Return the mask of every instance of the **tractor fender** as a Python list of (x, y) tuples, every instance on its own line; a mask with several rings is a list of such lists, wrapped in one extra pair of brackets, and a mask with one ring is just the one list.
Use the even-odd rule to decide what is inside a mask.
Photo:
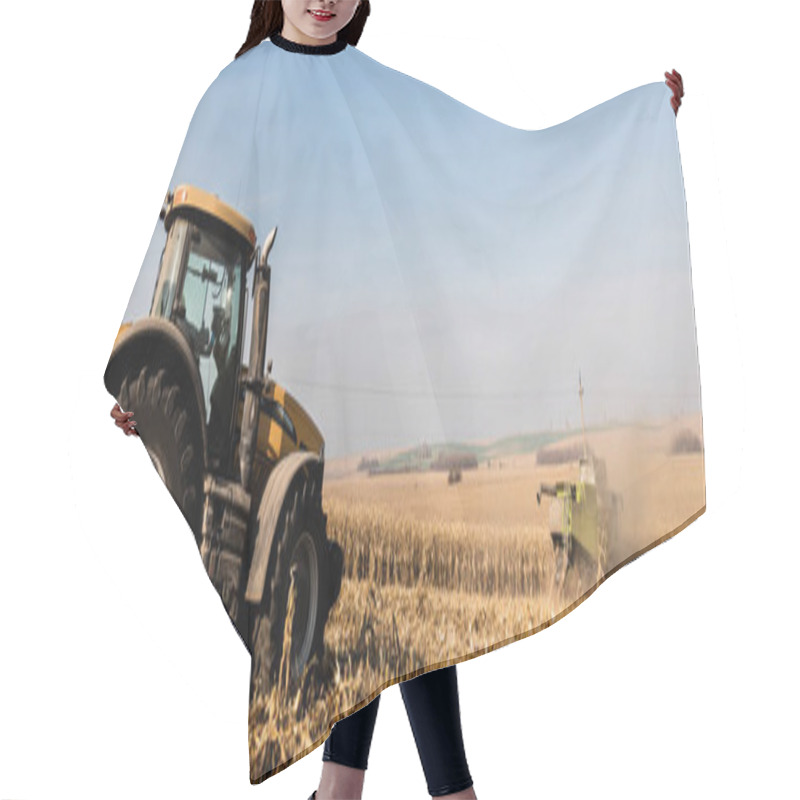
[(312, 470), (319, 469), (320, 488), (322, 476), (323, 462), (318, 454), (310, 451), (300, 450), (291, 453), (279, 460), (270, 475), (260, 500), (256, 522), (257, 534), (253, 549), (245, 597), (249, 603), (257, 604), (261, 603), (274, 541), (281, 511), (289, 488), (296, 475), (302, 470), (310, 466)]
[[(131, 362), (141, 361), (150, 366), (157, 364), (167, 365), (176, 372), (183, 372), (198, 409), (198, 419), (206, 420), (205, 403), (198, 369), (192, 352), (182, 333), (174, 324), (157, 317), (144, 317), (134, 322), (116, 341), (104, 373), (104, 384), (108, 392), (118, 401), (122, 377)], [(206, 426), (202, 425), (204, 469), (207, 469), (207, 455), (208, 451)]]

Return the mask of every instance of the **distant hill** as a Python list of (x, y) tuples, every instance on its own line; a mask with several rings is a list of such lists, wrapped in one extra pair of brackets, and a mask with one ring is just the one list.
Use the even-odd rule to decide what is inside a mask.
[(362, 469), (368, 469), (369, 474), (428, 471), (443, 463), (459, 460), (460, 455), (465, 462), (471, 462), (473, 456), (478, 465), (489, 460), (534, 452), (547, 445), (579, 435), (580, 431), (571, 430), (556, 432), (540, 432), (503, 437), (488, 443), (453, 442), (428, 444), (399, 451), (381, 461), (374, 459), (362, 459)]

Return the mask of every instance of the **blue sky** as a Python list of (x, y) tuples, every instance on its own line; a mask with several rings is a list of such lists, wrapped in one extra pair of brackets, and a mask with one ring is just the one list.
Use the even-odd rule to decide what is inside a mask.
[[(273, 377), (298, 397), (324, 431), (328, 457), (428, 441), (489, 438), (578, 423), (577, 374), (582, 371), (588, 425), (611, 420), (646, 420), (699, 409), (699, 384), (685, 207), (673, 111), (663, 82), (638, 87), (551, 128), (529, 132), (498, 122), (416, 79), (380, 64), (354, 47), (329, 57), (286, 52), (266, 41), (223, 69), (198, 105), (169, 186), (188, 181), (216, 194), (253, 220), (260, 241), (275, 224), (279, 230), (270, 256), (272, 283), (267, 355), (274, 360)], [(157, 224), (124, 319), (147, 313), (164, 238), (162, 223)]]

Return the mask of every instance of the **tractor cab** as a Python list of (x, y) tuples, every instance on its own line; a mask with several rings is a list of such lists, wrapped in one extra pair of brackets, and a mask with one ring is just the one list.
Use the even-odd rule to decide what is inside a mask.
[(210, 465), (224, 470), (232, 464), (231, 446), (235, 404), (238, 398), (236, 387), (242, 359), (244, 315), (246, 303), (246, 275), (255, 254), (255, 232), (251, 223), (216, 196), (193, 186), (180, 185), (166, 197), (161, 213), (167, 233), (149, 316), (162, 318), (174, 324), (184, 336), (195, 358), (204, 396)]

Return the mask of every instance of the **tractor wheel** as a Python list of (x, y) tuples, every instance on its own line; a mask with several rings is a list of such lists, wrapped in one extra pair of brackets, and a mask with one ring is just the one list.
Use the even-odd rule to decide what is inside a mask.
[(192, 529), (198, 548), (201, 542), (203, 502), (203, 472), (204, 466), (201, 422), (194, 405), (185, 403), (183, 393), (164, 367), (152, 368), (144, 365), (125, 375), (121, 384), (119, 401), (122, 407), (133, 412), (142, 441), (158, 473)]
[[(326, 515), (322, 512), (320, 483), (317, 472), (310, 475), (301, 470), (292, 481), (284, 498), (278, 520), (274, 548), (275, 557), (271, 559), (261, 603), (253, 617), (251, 630), (253, 679), (251, 685), (251, 693), (264, 692), (276, 684), (280, 674), (288, 674), (289, 683), (294, 684), (314, 655), (320, 660), (323, 654), (323, 634), (330, 606), (330, 596), (327, 561), (331, 546), (326, 537)], [(290, 628), (286, 626), (290, 589), (294, 591)]]

